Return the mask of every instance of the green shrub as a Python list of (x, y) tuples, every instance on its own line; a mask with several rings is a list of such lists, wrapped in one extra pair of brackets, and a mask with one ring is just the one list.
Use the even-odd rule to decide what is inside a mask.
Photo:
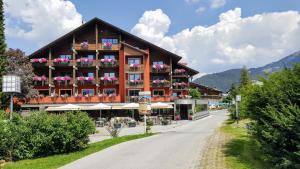
[(63, 114), (50, 114), (43, 112), (33, 112), (30, 116), (22, 118), (15, 114), (12, 121), (6, 120), (5, 116), (1, 115), (2, 120), (0, 120), (0, 137), (1, 141), (0, 146), (0, 159), (15, 160), (45, 156), (53, 154), (66, 153), (82, 149), (86, 147), (88, 142), (88, 135), (94, 133), (95, 127), (93, 122), (85, 112), (70, 112)]

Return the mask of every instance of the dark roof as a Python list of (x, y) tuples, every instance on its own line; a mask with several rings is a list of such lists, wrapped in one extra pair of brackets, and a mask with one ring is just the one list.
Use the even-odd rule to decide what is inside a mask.
[(162, 52), (170, 55), (178, 61), (183, 57), (177, 55), (151, 43), (132, 34), (117, 27), (96, 17), (78, 27), (72, 31), (62, 36), (48, 44), (41, 48), (29, 55), (29, 57), (31, 57), (41, 51), (47, 49), (56, 43), (68, 37), (73, 36), (74, 33), (85, 28), (85, 27), (89, 25), (97, 22), (102, 24), (105, 25), (109, 26), (125, 35), (129, 36), (134, 39), (148, 45), (152, 48), (158, 50)]
[(201, 87), (204, 88), (211, 90), (218, 91), (216, 92), (224, 93), (222, 91), (216, 88), (214, 88), (203, 85), (193, 82), (190, 82), (190, 86), (193, 86), (201, 88)]

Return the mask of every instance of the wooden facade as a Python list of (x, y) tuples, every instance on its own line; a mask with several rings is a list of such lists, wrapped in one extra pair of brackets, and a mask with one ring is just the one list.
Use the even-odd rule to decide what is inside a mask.
[(151, 91), (153, 102), (169, 102), (175, 99), (187, 97), (189, 84), (189, 78), (199, 72), (178, 63), (181, 57), (176, 55), (135, 36), (116, 27), (97, 18), (95, 18), (67, 34), (38, 50), (29, 56), (33, 65), (35, 74), (34, 81), (35, 87), (39, 92), (39, 97), (29, 99), (26, 104), (47, 104), (78, 103), (93, 103), (102, 102), (113, 103), (136, 102), (139, 91)]

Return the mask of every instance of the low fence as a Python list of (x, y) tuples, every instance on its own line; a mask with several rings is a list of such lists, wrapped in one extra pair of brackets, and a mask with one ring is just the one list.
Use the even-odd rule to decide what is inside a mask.
[(197, 112), (193, 114), (193, 120), (196, 120), (206, 117), (210, 115), (209, 111), (204, 111), (200, 112)]

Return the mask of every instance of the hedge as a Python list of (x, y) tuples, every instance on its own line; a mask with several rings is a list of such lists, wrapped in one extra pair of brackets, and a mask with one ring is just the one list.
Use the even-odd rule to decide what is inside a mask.
[(95, 127), (93, 122), (85, 112), (69, 112), (62, 114), (49, 114), (45, 112), (33, 112), (27, 117), (21, 117), (15, 113), (11, 122), (6, 116), (4, 112), (0, 112), (0, 159), (11, 160), (18, 160), (39, 157), (55, 154), (66, 153), (82, 149), (86, 147), (89, 140), (88, 135), (94, 133)]

